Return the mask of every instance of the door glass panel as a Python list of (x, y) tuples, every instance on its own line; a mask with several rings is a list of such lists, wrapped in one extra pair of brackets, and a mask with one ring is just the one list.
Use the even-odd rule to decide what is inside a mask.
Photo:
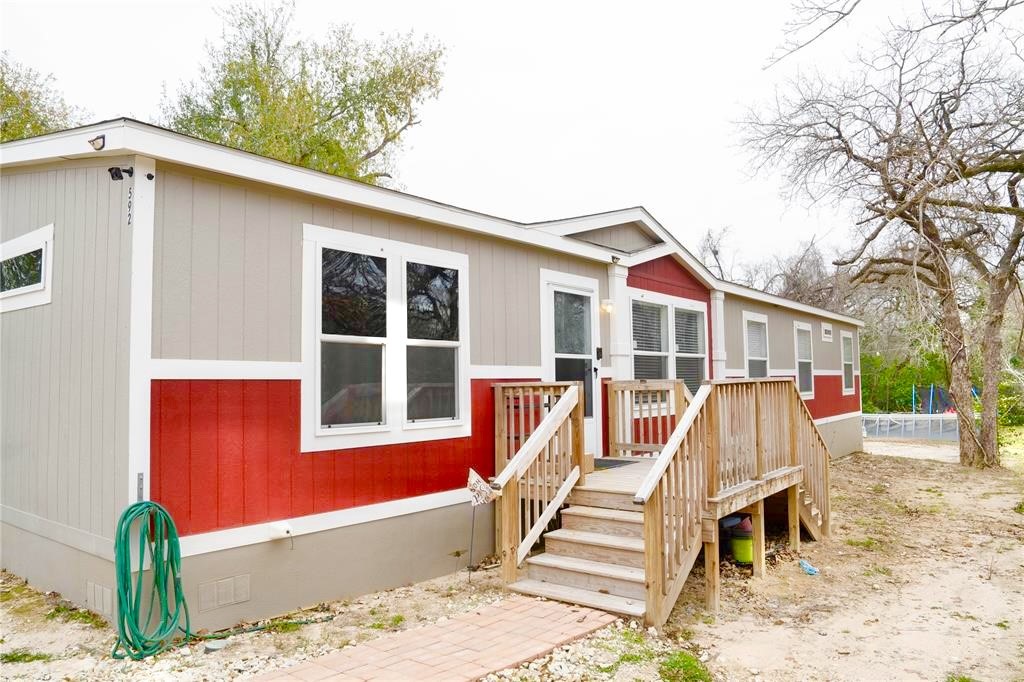
[(373, 345), (321, 342), (321, 423), (324, 427), (357, 424), (379, 424), (383, 422), (382, 398), (383, 358), (383, 346)]
[(585, 408), (585, 417), (593, 417), (593, 401), (592, 360), (581, 358), (555, 358), (555, 381), (582, 381), (584, 386)]
[(590, 322), (591, 318), (590, 303), (590, 297), (561, 291), (554, 291), (554, 309), (555, 353), (566, 354), (591, 355), (592, 351)]

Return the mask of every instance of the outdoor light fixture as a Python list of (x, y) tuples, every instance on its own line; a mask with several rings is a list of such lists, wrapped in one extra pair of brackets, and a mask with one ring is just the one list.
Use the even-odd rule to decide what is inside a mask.
[(88, 141), (94, 150), (99, 151), (105, 148), (105, 135), (100, 135)]
[(614, 299), (602, 299), (600, 305), (601, 311), (611, 315), (614, 311)]
[(109, 167), (108, 171), (112, 180), (117, 181), (122, 180), (125, 175), (132, 177), (134, 173), (133, 167), (122, 168), (116, 167)]

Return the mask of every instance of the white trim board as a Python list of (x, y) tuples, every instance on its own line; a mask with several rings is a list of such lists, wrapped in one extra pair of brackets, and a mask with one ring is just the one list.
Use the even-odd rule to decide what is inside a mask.
[(533, 380), (538, 379), (543, 375), (543, 368), (540, 366), (513, 366), (491, 365), (470, 365), (469, 372), (470, 379), (529, 379)]
[(302, 363), (296, 362), (206, 360), (178, 359), (153, 359), (150, 364), (152, 379), (233, 380), (301, 380)]
[(813, 420), (816, 425), (820, 425), (856, 418), (862, 416), (862, 412), (859, 410), (855, 411), (834, 415)]
[(317, 514), (186, 536), (180, 538), (182, 557), (193, 556), (265, 542), (284, 540), (293, 537), (356, 525), (468, 503), (471, 499), (470, 493), (465, 488)]

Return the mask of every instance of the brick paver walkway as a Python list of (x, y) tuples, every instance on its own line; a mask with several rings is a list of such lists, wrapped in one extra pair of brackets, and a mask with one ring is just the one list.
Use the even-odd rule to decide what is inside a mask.
[(612, 623), (617, 617), (593, 609), (514, 595), (488, 607), (449, 619), (445, 622), (395, 633), (288, 668), (263, 674), (254, 679), (264, 682), (275, 680), (442, 680), (446, 682), (473, 680), (492, 672), (515, 666), (543, 655), (559, 646)]

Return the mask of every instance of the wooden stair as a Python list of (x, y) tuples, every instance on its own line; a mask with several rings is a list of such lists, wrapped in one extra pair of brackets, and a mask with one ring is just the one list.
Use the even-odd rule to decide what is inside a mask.
[(811, 536), (813, 540), (820, 541), (825, 534), (825, 530), (823, 527), (823, 518), (820, 510), (814, 505), (814, 501), (804, 488), (801, 485), (798, 489), (798, 493), (800, 505), (800, 518), (803, 525)]
[(545, 553), (526, 558), (527, 577), (508, 586), (516, 592), (574, 603), (641, 619), (645, 612), (645, 565), (642, 512), (636, 511), (630, 495), (621, 492), (591, 488), (584, 485), (574, 489), (569, 499), (573, 504), (562, 510), (562, 528), (544, 534)]

